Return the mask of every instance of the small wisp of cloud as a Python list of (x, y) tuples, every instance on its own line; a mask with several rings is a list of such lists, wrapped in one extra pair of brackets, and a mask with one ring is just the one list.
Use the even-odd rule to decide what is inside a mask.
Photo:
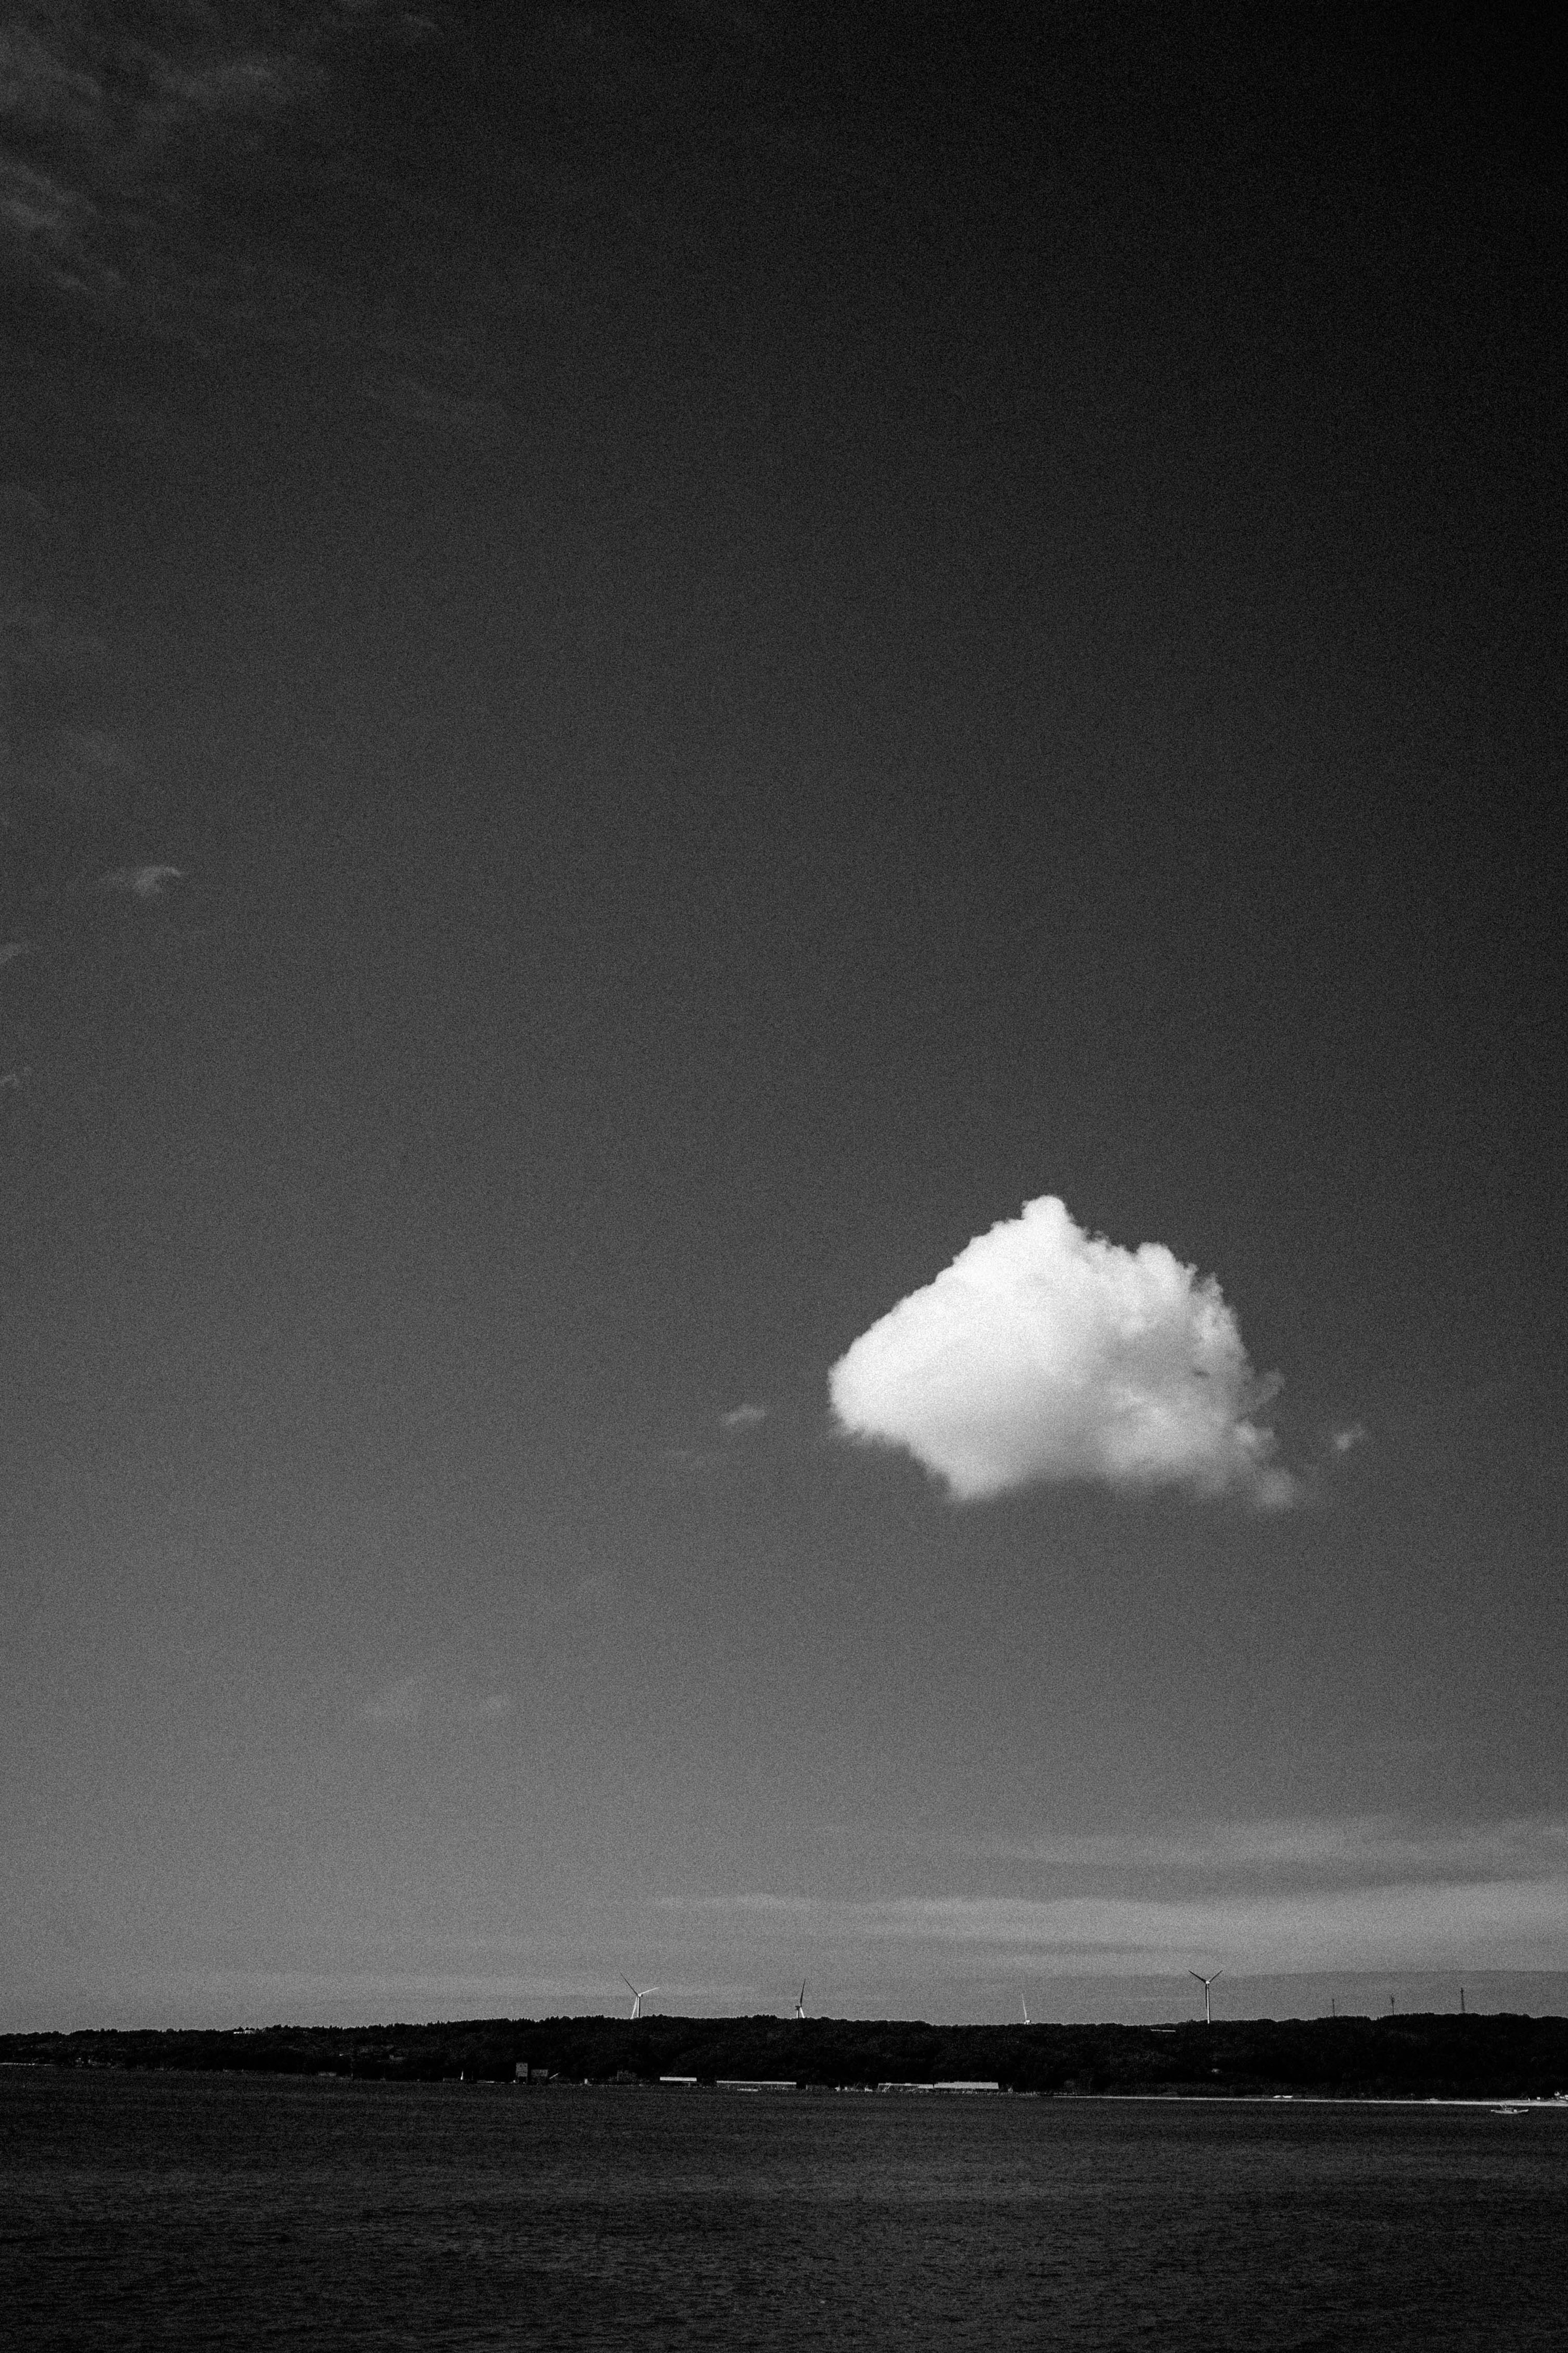
[(425, 1670), (389, 1682), (359, 1706), (357, 1713), (362, 1722), (405, 1730), (461, 1722), (497, 1723), (511, 1715), (514, 1704), (510, 1694), (497, 1688), (477, 1694), (452, 1689), (447, 1679)]
[(1274, 1434), (1255, 1418), (1278, 1386), (1253, 1374), (1235, 1316), (1216, 1283), (1155, 1242), (1127, 1250), (1080, 1229), (1059, 1198), (1045, 1197), (972, 1241), (933, 1282), (909, 1295), (853, 1343), (828, 1377), (837, 1426), (850, 1440), (903, 1449), (944, 1485), (954, 1503), (983, 1501), (1035, 1485), (1085, 1480), (1123, 1492), (1173, 1486), (1206, 1498), (1231, 1493), (1268, 1509), (1295, 1502), (1298, 1483), (1276, 1461)]
[(100, 887), (107, 891), (120, 892), (146, 902), (165, 895), (169, 885), (184, 879), (184, 871), (172, 865), (150, 863), (116, 870), (101, 877)]
[(416, 1674), (397, 1679), (385, 1686), (363, 1704), (359, 1711), (362, 1720), (374, 1724), (409, 1726), (417, 1724), (425, 1714), (427, 1695), (426, 1680), (423, 1675)]
[(743, 1402), (733, 1409), (721, 1414), (720, 1418), (721, 1426), (726, 1432), (740, 1435), (757, 1429), (767, 1419), (766, 1408), (753, 1403)]
[(712, 1417), (721, 1434), (715, 1444), (705, 1430), (702, 1442), (670, 1446), (663, 1450), (663, 1461), (668, 1469), (689, 1479), (718, 1473), (736, 1460), (736, 1447), (743, 1447), (768, 1420), (768, 1408), (753, 1402), (744, 1401)]

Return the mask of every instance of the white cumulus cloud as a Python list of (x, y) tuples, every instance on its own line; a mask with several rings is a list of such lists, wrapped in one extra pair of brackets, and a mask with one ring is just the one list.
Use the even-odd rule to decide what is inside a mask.
[(1130, 1250), (1084, 1232), (1058, 1198), (1044, 1197), (971, 1242), (932, 1282), (909, 1295), (856, 1341), (829, 1374), (831, 1401), (839, 1428), (851, 1438), (905, 1449), (960, 1502), (987, 1499), (1036, 1483), (1091, 1480), (1122, 1491), (1173, 1484), (1207, 1497), (1231, 1492), (1270, 1508), (1291, 1502), (1296, 1484), (1276, 1461), (1274, 1435), (1255, 1418), (1275, 1386), (1254, 1376), (1235, 1317), (1216, 1284), (1155, 1242)]

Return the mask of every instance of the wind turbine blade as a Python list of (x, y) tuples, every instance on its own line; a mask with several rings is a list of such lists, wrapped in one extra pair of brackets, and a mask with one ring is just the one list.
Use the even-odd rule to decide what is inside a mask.
[(637, 1989), (622, 1974), (621, 1980), (632, 1993), (636, 1996), (637, 1992)]

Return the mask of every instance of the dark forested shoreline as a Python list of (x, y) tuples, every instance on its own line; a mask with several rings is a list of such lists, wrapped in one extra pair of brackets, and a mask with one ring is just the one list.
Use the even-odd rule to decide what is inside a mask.
[(655, 2016), (634, 2021), (601, 2017), (221, 2031), (106, 2031), (0, 2035), (0, 2064), (259, 2073), (421, 2082), (449, 2080), (642, 2085), (674, 2077), (707, 2084), (763, 2082), (808, 2089), (981, 2083), (1016, 2093), (1065, 2097), (1120, 2094), (1468, 2098), (1568, 2097), (1568, 2020), (1516, 2015), (1196, 2022), (1176, 2026), (935, 2026), (908, 2021)]

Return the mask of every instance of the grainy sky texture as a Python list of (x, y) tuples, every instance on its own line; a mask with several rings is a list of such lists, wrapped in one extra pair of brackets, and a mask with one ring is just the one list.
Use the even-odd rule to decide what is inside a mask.
[(671, 2009), (823, 2010), (972, 2017), (1185, 2013), (1198, 1967), (1244, 2010), (1484, 1997), (1562, 2007), (1568, 1960), (1562, 971), (1547, 842), (1564, 788), (1563, 260), (1568, 199), (1541, 61), (1497, 38), (1460, 53), (1174, 11), (680, 5), (473, 7), (21, 1), (0, 35), (0, 2026), (524, 2013), (616, 2007), (623, 1972)]

